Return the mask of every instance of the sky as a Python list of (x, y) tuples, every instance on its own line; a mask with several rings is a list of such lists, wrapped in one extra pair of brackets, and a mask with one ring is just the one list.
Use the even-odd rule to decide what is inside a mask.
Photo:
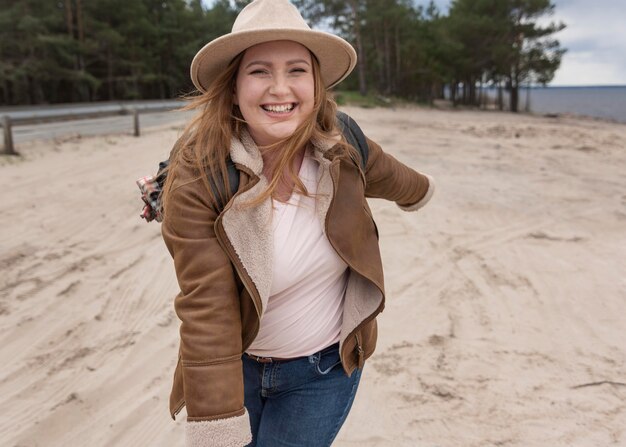
[[(550, 85), (555, 86), (610, 85), (626, 85), (626, 0), (554, 0), (555, 12), (547, 21), (564, 22), (568, 27), (555, 35), (562, 47), (568, 50), (564, 55), (559, 69)], [(450, 0), (435, 0), (442, 11), (447, 11)], [(416, 4), (427, 4), (429, 0), (417, 0)]]
[[(626, 0), (552, 0), (556, 7), (554, 16), (547, 17), (547, 21), (564, 22), (567, 26), (564, 30), (555, 35), (562, 47), (568, 50), (563, 57), (561, 65), (550, 85), (555, 86), (608, 85), (626, 85)], [(443, 11), (447, 11), (450, 0), (434, 0)], [(429, 0), (414, 0), (416, 4), (426, 5)], [(211, 4), (212, 0), (203, 0), (207, 6)]]
[(626, 8), (626, 0), (556, 0), (555, 19), (566, 22), (567, 28), (556, 35), (563, 47), (569, 49), (563, 58), (561, 66), (551, 85), (626, 85)]

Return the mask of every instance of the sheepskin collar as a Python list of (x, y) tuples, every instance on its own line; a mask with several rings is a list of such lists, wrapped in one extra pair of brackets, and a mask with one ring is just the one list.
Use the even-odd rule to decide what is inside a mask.
[[(247, 129), (244, 129), (240, 139), (233, 137), (230, 150), (230, 157), (234, 163), (239, 164), (248, 168), (256, 175), (260, 177), (263, 169), (263, 159), (260, 151), (257, 145), (252, 138)], [(313, 139), (312, 142), (314, 153), (316, 159), (320, 158), (333, 147), (338, 141), (331, 138), (321, 138), (319, 139)]]
[(256, 176), (261, 176), (263, 167), (263, 161), (261, 153), (258, 147), (247, 130), (244, 130), (240, 139), (233, 137), (230, 150), (230, 155), (233, 162), (245, 166), (253, 172)]

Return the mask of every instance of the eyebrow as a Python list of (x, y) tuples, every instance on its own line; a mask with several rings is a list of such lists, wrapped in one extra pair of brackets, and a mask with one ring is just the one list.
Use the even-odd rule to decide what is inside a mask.
[[(271, 62), (258, 60), (257, 61), (253, 61), (249, 63), (245, 66), (245, 70), (246, 69), (253, 65), (261, 65), (265, 66), (270, 67), (273, 65)], [(300, 63), (303, 63), (307, 65), (311, 64), (307, 61), (303, 59), (295, 59), (293, 60), (287, 61), (287, 65), (292, 65)]]

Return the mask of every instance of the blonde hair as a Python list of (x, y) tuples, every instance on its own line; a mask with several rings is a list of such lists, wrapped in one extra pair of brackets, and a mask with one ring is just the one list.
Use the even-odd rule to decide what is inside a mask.
[[(163, 190), (162, 201), (166, 210), (178, 165), (193, 166), (199, 173), (212, 201), (215, 205), (227, 203), (231, 196), (227, 165), (232, 137), (240, 138), (246, 122), (238, 108), (233, 102), (233, 95), (237, 74), (244, 52), (241, 52), (211, 84), (205, 93), (191, 97), (189, 104), (180, 110), (197, 110), (198, 112), (184, 129), (171, 154), (167, 177)], [(338, 133), (336, 121), (337, 106), (331, 94), (326, 90), (321, 75), (319, 64), (315, 56), (311, 53), (314, 88), (314, 103), (311, 115), (300, 124), (293, 134), (283, 140), (261, 149), (278, 152), (271, 174), (271, 179), (267, 189), (246, 205), (254, 206), (273, 196), (280, 184), (288, 179), (293, 182), (298, 193), (309, 195), (294, 169), (293, 162), (300, 149), (310, 144), (312, 140), (319, 140), (336, 137)], [(339, 150), (354, 160), (358, 158), (356, 150), (342, 140), (342, 144), (337, 145)], [(287, 179), (283, 173), (287, 167)]]

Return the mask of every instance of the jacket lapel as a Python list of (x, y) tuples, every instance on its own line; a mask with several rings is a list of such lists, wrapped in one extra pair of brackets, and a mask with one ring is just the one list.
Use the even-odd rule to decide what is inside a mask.
[(224, 212), (222, 217), (223, 227), (226, 234), (239, 259), (256, 287), (261, 301), (261, 316), (267, 306), (271, 285), (273, 258), (273, 239), (271, 223), (272, 212), (270, 199), (257, 206), (252, 207), (243, 205), (255, 198), (267, 188), (268, 184), (267, 179), (262, 175), (263, 161), (259, 149), (246, 131), (240, 140), (233, 138), (230, 151), (230, 155), (233, 162), (244, 166), (261, 179), (252, 188), (234, 197), (232, 203)]

